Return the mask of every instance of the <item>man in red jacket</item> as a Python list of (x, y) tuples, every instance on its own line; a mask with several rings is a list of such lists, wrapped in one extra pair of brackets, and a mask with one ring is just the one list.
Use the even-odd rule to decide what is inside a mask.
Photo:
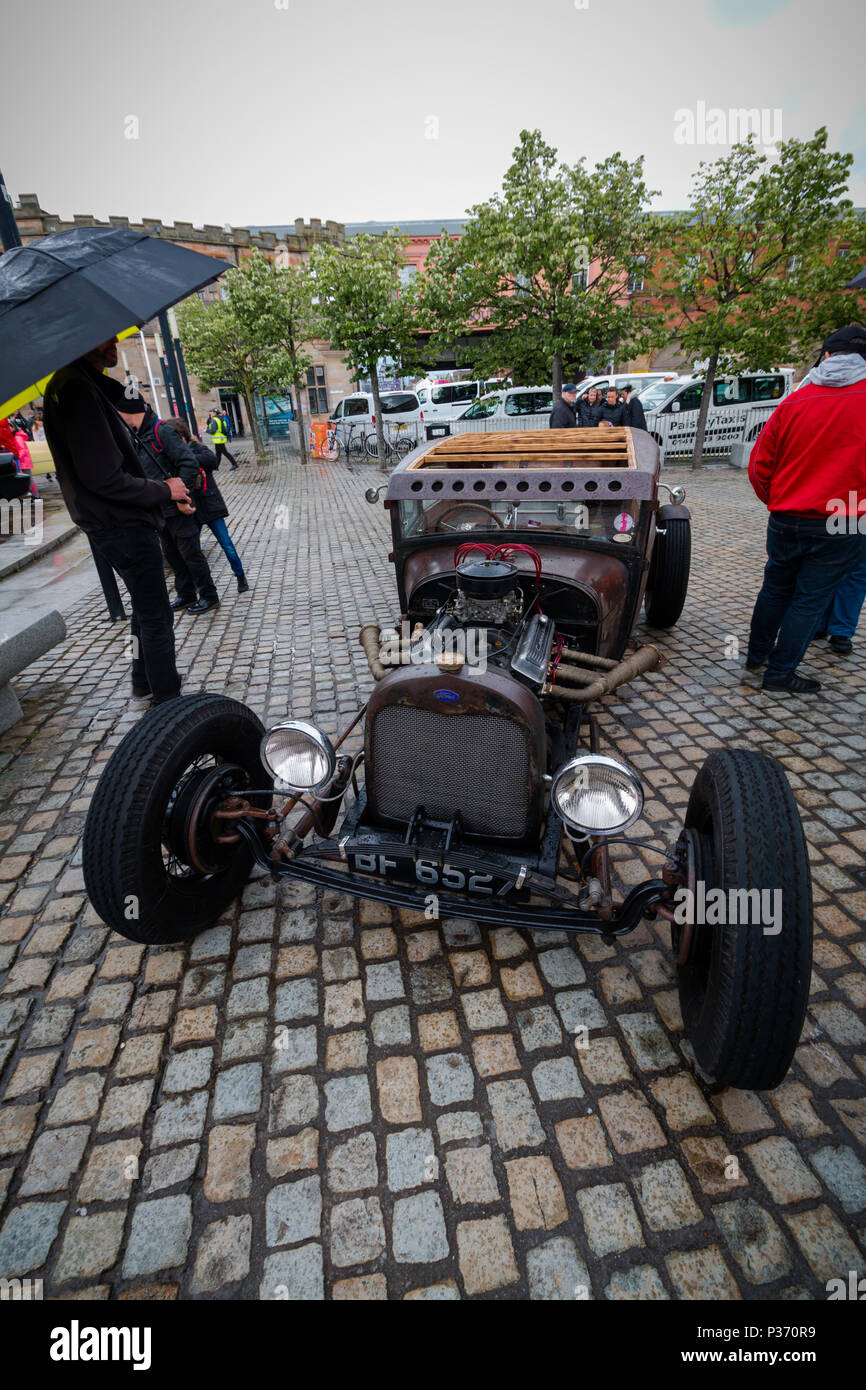
[(805, 384), (778, 404), (750, 456), (749, 475), (753, 488), (770, 512), (767, 539), (768, 560), (752, 619), (746, 667), (754, 672), (765, 665), (764, 690), (811, 694), (820, 690), (820, 682), (795, 673), (840, 582), (855, 568), (861, 555), (862, 533), (866, 533), (866, 328), (854, 323), (830, 336), (823, 345), (822, 359)]

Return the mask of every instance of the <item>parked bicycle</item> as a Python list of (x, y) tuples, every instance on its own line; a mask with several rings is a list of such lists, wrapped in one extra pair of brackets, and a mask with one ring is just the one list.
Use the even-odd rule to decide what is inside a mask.
[(362, 424), (352, 424), (337, 430), (337, 437), (341, 455), (349, 463), (362, 461), (366, 455), (366, 443)]
[[(385, 427), (385, 459), (392, 461), (401, 461), (415, 448), (417, 443), (410, 430), (409, 424), (405, 422), (399, 422)], [(366, 451), (370, 458), (379, 459), (378, 437), (376, 433), (372, 433), (366, 437)]]

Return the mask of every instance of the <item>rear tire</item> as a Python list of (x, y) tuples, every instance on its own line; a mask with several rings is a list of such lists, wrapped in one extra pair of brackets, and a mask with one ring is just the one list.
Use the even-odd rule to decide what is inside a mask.
[[(752, 920), (722, 925), (695, 924), (688, 961), (678, 968), (679, 997), (686, 1031), (701, 1069), (723, 1084), (743, 1089), (774, 1089), (785, 1078), (799, 1041), (808, 1001), (812, 952), (812, 894), (808, 852), (796, 802), (782, 767), (773, 758), (749, 750), (720, 750), (711, 754), (697, 774), (686, 813), (686, 828), (693, 832), (697, 849), (696, 878), (704, 880), (708, 895), (711, 887), (725, 890), (726, 903), (731, 904), (730, 890), (780, 890), (781, 898), (766, 899), (767, 915), (756, 923), (754, 910), (741, 914)], [(673, 929), (676, 947), (682, 928)]]
[(667, 629), (675, 625), (682, 613), (688, 590), (691, 549), (691, 526), (688, 518), (672, 517), (664, 520), (664, 535), (657, 530), (644, 601), (646, 621), (652, 628)]
[[(197, 869), (184, 849), (190, 841), (182, 832), (192, 814), (196, 788), (225, 765), (230, 791), (261, 790), (273, 784), (262, 765), (259, 749), (264, 729), (258, 717), (244, 705), (228, 698), (205, 693), (171, 700), (140, 720), (119, 744), (100, 777), (88, 813), (83, 840), (84, 883), (93, 906), (106, 924), (130, 940), (151, 945), (187, 940), (214, 923), (237, 896), (249, 877), (253, 855), (247, 843), (221, 847), (210, 839), (206, 801), (197, 822), (197, 847), (215, 867), (211, 873)], [(252, 798), (254, 804), (270, 804), (268, 798)]]

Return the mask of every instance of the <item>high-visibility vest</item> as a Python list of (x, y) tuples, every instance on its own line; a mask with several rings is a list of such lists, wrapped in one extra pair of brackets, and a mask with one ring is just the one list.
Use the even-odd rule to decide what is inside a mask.
[(227, 444), (227, 436), (224, 424), (219, 417), (214, 417), (214, 421), (216, 429), (211, 436), (215, 444)]

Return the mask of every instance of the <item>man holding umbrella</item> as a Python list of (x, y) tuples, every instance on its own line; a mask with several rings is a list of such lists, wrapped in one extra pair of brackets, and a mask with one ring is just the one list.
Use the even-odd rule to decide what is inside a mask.
[(188, 489), (179, 477), (158, 481), (147, 478), (128, 432), (112, 404), (111, 389), (124, 390), (102, 371), (117, 364), (117, 338), (110, 339), (54, 374), (45, 391), (43, 416), (45, 429), (65, 503), (73, 520), (84, 530), (96, 552), (123, 578), (132, 602), (132, 685), (134, 696), (151, 696), (155, 706), (179, 695), (181, 683), (175, 661), (174, 621), (165, 581), (159, 535), (164, 504), (172, 501), (189, 514), (193, 512)]
[(219, 277), (226, 268), (209, 257), (128, 227), (74, 227), (7, 250), (0, 258), (0, 415), (7, 415), (27, 401), (44, 394), (44, 427), (68, 510), (102, 557), (126, 582), (133, 605), (133, 692), (160, 704), (179, 694), (180, 681), (175, 663), (173, 619), (165, 583), (159, 539), (162, 506), (172, 501), (191, 516), (193, 510), (186, 485), (180, 478), (147, 479), (126, 426), (113, 407), (122, 385), (102, 373), (117, 362), (117, 334), (124, 336)]

